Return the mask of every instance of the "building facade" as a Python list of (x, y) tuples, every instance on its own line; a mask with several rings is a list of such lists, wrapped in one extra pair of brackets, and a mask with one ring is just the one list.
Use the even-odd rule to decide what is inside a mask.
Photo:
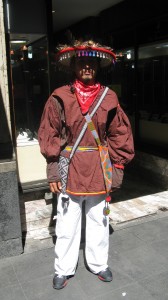
[(16, 156), (14, 149), (13, 143), (12, 122), (12, 105), (10, 101), (10, 76), (9, 67), (7, 59), (7, 38), (5, 30), (4, 9), (3, 3), (4, 2), (0, 1), (0, 118), (1, 122), (0, 131), (0, 257), (11, 255), (21, 254), (23, 250), (22, 245), (22, 237), (20, 215), (19, 199), (18, 188), (17, 167)]

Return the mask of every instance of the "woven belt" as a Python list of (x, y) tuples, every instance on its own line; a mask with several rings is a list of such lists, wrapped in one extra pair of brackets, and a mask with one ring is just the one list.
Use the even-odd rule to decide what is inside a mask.
[[(98, 147), (94, 147), (90, 146), (87, 147), (83, 146), (78, 146), (76, 150), (76, 151), (80, 152), (89, 151), (98, 151)], [(74, 146), (68, 146), (62, 151), (66, 151), (71, 152), (71, 151), (73, 147)]]

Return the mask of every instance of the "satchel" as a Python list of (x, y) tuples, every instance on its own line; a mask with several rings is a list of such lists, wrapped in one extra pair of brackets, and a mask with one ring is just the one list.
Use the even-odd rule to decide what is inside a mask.
[[(68, 158), (61, 155), (60, 154), (58, 166), (60, 178), (61, 180), (62, 190), (60, 191), (64, 194), (66, 193), (66, 189), (68, 178), (68, 173), (70, 162), (81, 140), (87, 128), (87, 122), (86, 122), (83, 127), (74, 145), (70, 154), (70, 157)], [(90, 115), (92, 117), (95, 113), (105, 96), (108, 90), (108, 87), (106, 87), (96, 105)]]
[(59, 159), (58, 168), (61, 181), (62, 190), (61, 188), (62, 193), (66, 193), (66, 189), (68, 177), (68, 172), (70, 160), (70, 158), (67, 158), (61, 155), (60, 155)]
[(112, 164), (109, 155), (108, 147), (100, 145), (98, 145), (99, 151), (101, 162), (102, 169), (104, 178), (104, 180), (106, 188), (107, 194), (111, 191), (112, 185)]
[(108, 147), (106, 146), (101, 145), (101, 143), (97, 132), (93, 122), (91, 118), (91, 115), (88, 113), (85, 117), (88, 127), (90, 130), (98, 146), (100, 157), (102, 169), (107, 195), (108, 195), (111, 190), (112, 186), (112, 164), (109, 155)]

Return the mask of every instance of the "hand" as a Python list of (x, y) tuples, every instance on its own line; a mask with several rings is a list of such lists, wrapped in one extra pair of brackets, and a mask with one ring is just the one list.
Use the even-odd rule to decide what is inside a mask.
[(62, 188), (61, 183), (62, 182), (51, 182), (50, 184), (49, 182), (50, 189), (52, 193), (60, 193)]

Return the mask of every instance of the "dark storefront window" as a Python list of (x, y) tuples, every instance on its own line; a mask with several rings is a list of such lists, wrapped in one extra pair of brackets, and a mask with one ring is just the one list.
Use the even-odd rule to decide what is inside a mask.
[(139, 106), (140, 110), (144, 110), (150, 114), (158, 113), (160, 117), (166, 113), (168, 113), (168, 104), (166, 100), (166, 89), (168, 82), (167, 74), (168, 58), (168, 41), (163, 43), (159, 43), (148, 46), (139, 47), (139, 55), (138, 66), (139, 96), (140, 94), (139, 101)]
[(120, 104), (123, 108), (130, 120), (132, 124), (133, 132), (134, 130), (134, 124), (135, 102), (134, 96), (135, 90), (135, 66), (134, 49), (132, 48), (129, 48), (125, 49), (117, 50), (116, 53), (117, 59), (114, 70), (114, 75), (112, 79), (112, 83), (110, 86), (117, 94)]
[(164, 41), (138, 47), (137, 60), (136, 62), (133, 48), (125, 49), (116, 51), (117, 57), (117, 62), (115, 68), (114, 82), (111, 86), (118, 94), (120, 102), (127, 114), (131, 122), (136, 141), (137, 147), (153, 153), (164, 155), (168, 147), (168, 67), (168, 42)]
[[(17, 140), (17, 146), (21, 141), (27, 143), (27, 145), (33, 143), (37, 143), (37, 133), (41, 116), (44, 106), (49, 94), (48, 64), (48, 53), (47, 38), (45, 37), (27, 45), (23, 45), (19, 48), (12, 49), (13, 45), (11, 43), (11, 60), (12, 72), (13, 90), (14, 100), (15, 120)], [(27, 139), (23, 139), (24, 136)]]
[(162, 150), (168, 148), (168, 93), (167, 95), (168, 77), (167, 75), (168, 71), (168, 41), (163, 42), (159, 42), (139, 47), (138, 58), (138, 94), (139, 122), (139, 129), (141, 144), (145, 144), (156, 149), (162, 148)]
[(117, 54), (116, 73), (116, 79), (121, 85), (121, 92), (120, 99), (121, 103), (130, 114), (134, 110), (133, 99), (134, 84), (135, 72), (134, 52), (134, 49), (130, 48), (129, 49), (125, 49), (123, 50), (117, 51), (116, 56)]

